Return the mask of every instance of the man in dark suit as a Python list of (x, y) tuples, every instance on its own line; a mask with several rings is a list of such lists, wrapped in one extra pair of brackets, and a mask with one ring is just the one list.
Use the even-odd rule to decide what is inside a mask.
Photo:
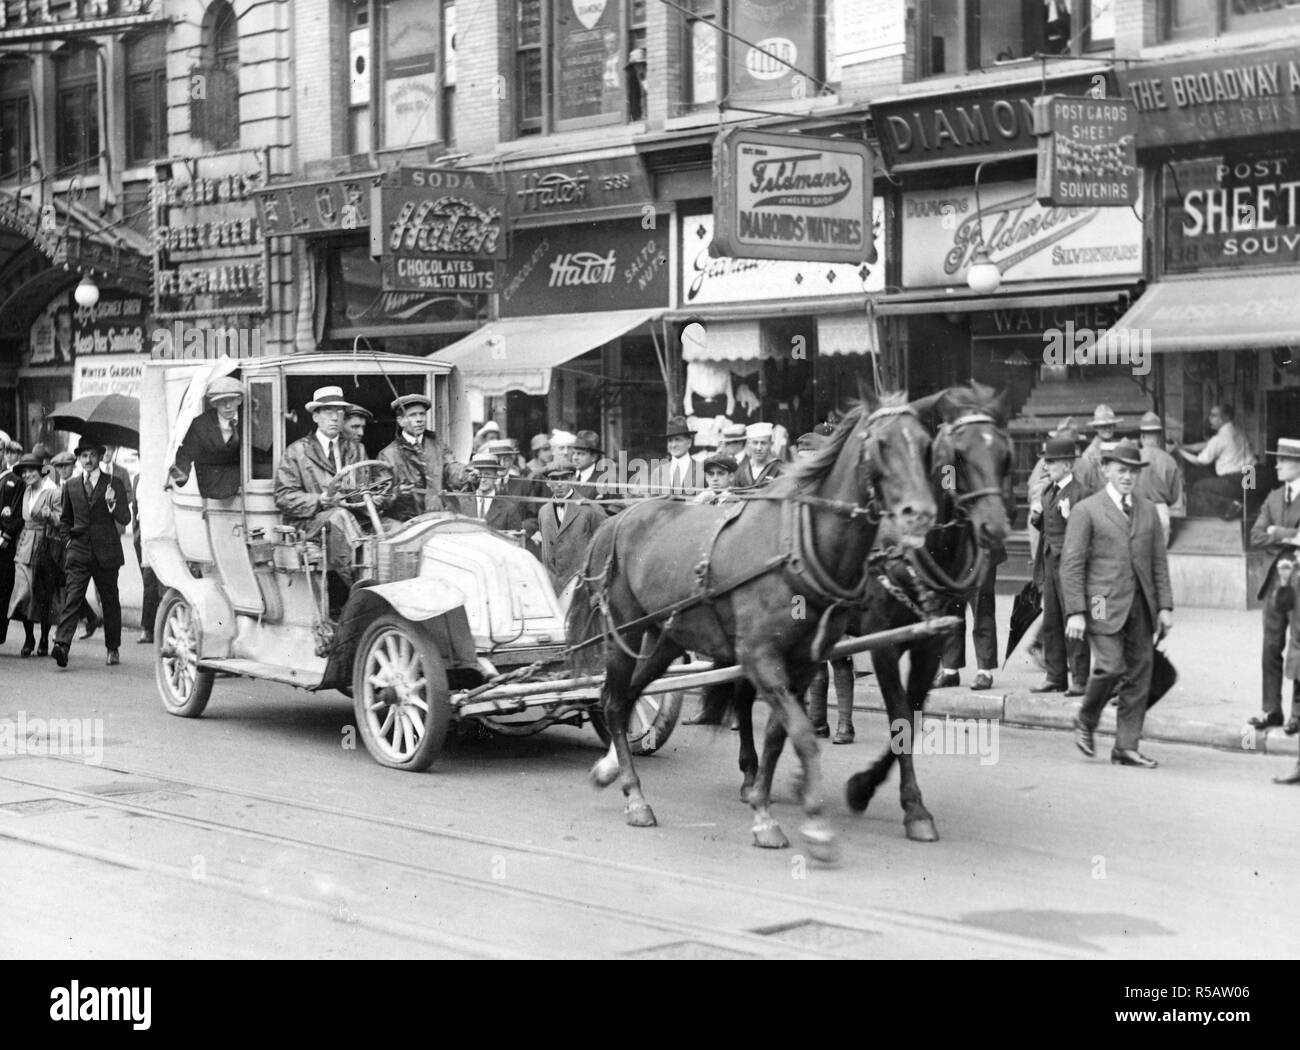
[(477, 518), (493, 529), (500, 531), (520, 532), (524, 531), (524, 514), (520, 504), (499, 491), (499, 486), (505, 472), (496, 456), (481, 452), (471, 458), (470, 469), (479, 477), (475, 492), (459, 497), (460, 513), (465, 516)]
[(1116, 764), (1154, 769), (1157, 764), (1138, 750), (1150, 690), (1155, 629), (1162, 639), (1172, 628), (1172, 594), (1161, 524), (1152, 501), (1134, 493), (1138, 472), (1147, 465), (1133, 442), (1124, 440), (1102, 455), (1106, 487), (1074, 506), (1069, 516), (1059, 576), (1067, 614), (1066, 637), (1081, 640), (1087, 635), (1093, 652), (1093, 667), (1084, 699), (1074, 724), (1076, 746), (1090, 757), (1095, 754), (1093, 735), (1101, 713), (1117, 681), (1123, 678), (1119, 688), (1116, 739), (1110, 760)]
[(1060, 583), (1060, 560), (1064, 548), (1068, 519), (1073, 507), (1089, 494), (1075, 476), (1076, 440), (1071, 432), (1047, 440), (1044, 457), (1047, 484), (1031, 509), (1029, 524), (1041, 532), (1035, 562), (1035, 575), (1041, 583), (1043, 600), (1043, 626), (1040, 634), (1047, 676), (1043, 684), (1031, 691), (1038, 693), (1064, 692), (1069, 696), (1083, 696), (1088, 678), (1089, 651), (1086, 639), (1067, 639), (1065, 633), (1066, 610)]
[[(1277, 456), (1277, 477), (1283, 484), (1268, 495), (1250, 533), (1251, 547), (1266, 551), (1273, 558), (1258, 596), (1263, 601), (1262, 714), (1249, 720), (1252, 726), (1263, 729), (1283, 725), (1281, 689), (1290, 622), (1297, 612), (1279, 600), (1278, 562), (1294, 560), (1300, 545), (1300, 440), (1281, 438), (1277, 450), (1267, 453)], [(1300, 730), (1300, 707), (1293, 691), (1291, 716), (1285, 731), (1290, 735)]]
[(538, 527), (541, 537), (541, 560), (550, 573), (557, 594), (563, 591), (574, 576), (582, 570), (590, 541), (595, 532), (606, 519), (605, 512), (588, 502), (578, 502), (584, 497), (574, 488), (575, 468), (569, 465), (557, 465), (548, 469), (546, 479), (554, 501), (543, 505), (538, 514)]
[(15, 557), (18, 537), (23, 528), (22, 501), (25, 485), (16, 471), (0, 468), (0, 644), (6, 640), (9, 620), (7, 613), (15, 582)]
[(655, 463), (650, 473), (649, 483), (654, 494), (672, 493), (693, 496), (707, 487), (702, 464), (691, 457), (690, 452), (693, 441), (693, 433), (690, 429), (685, 418), (678, 416), (670, 420), (664, 435), (667, 447), (668, 458)]
[(119, 530), (130, 522), (130, 495), (120, 479), (99, 468), (105, 446), (84, 437), (75, 451), (83, 474), (69, 480), (63, 488), (61, 522), (69, 537), (65, 558), (66, 581), (64, 599), (52, 654), (60, 669), (67, 666), (70, 646), (81, 612), (82, 603), (89, 583), (93, 579), (103, 607), (104, 638), (109, 666), (118, 665), (121, 640), (121, 610), (118, 592), (118, 571), (124, 562)]
[(239, 414), (243, 399), (242, 387), (238, 380), (227, 376), (217, 378), (210, 383), (206, 392), (209, 409), (195, 418), (177, 452), (175, 464), (170, 471), (170, 482), (175, 485), (183, 485), (188, 481), (192, 464), (196, 470), (199, 494), (207, 499), (229, 499), (238, 493), (240, 486), (240, 427)]

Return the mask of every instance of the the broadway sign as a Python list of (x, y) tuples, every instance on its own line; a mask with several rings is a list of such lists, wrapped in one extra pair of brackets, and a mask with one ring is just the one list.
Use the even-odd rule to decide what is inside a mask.
[(734, 128), (719, 135), (714, 154), (715, 231), (711, 252), (719, 256), (849, 263), (875, 261), (872, 227), (872, 169), (870, 149), (865, 143), (842, 139), (822, 139), (799, 135), (767, 134)]
[(483, 174), (435, 169), (400, 169), (396, 183), (371, 189), (370, 254), (380, 260), (384, 290), (439, 292), (451, 294), (487, 294), (497, 291), (497, 261), (505, 256), (503, 222), (505, 194)]
[(1135, 116), (1132, 104), (1123, 100), (1051, 96), (1036, 102), (1039, 138), (1037, 198), (1040, 204), (1062, 206), (1132, 206), (1138, 198), (1141, 174), (1136, 160)]

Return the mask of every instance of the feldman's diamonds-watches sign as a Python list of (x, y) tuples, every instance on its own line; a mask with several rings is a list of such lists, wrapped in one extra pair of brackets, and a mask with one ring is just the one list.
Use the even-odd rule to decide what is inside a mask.
[(710, 251), (716, 256), (832, 262), (875, 262), (872, 232), (872, 170), (870, 150), (865, 143), (796, 135), (767, 134), (734, 128), (719, 135), (714, 154), (715, 232)]

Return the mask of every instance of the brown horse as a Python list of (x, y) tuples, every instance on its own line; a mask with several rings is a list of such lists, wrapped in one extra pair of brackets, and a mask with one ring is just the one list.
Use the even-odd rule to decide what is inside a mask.
[[(626, 734), (629, 713), (640, 692), (687, 649), (710, 656), (718, 665), (738, 664), (788, 731), (803, 766), (804, 836), (814, 857), (830, 860), (835, 850), (833, 834), (823, 820), (822, 782), (814, 731), (798, 701), (827, 649), (840, 637), (865, 584), (863, 567), (881, 520), (887, 518), (906, 541), (919, 547), (934, 518), (935, 504), (926, 475), (930, 437), (902, 395), (890, 395), (878, 408), (855, 407), (818, 455), (738, 504), (709, 506), (662, 500), (644, 502), (605, 522), (592, 540), (585, 570), (569, 611), (569, 642), (575, 645), (605, 634), (604, 714), (618, 766), (606, 757), (592, 769), (592, 781), (602, 787), (621, 777), (628, 825), (656, 825), (634, 768)], [(768, 795), (751, 793), (756, 846), (780, 847), (788, 844), (769, 811)]]
[[(908, 552), (907, 564), (886, 566), (873, 573), (859, 629), (865, 634), (902, 626), (942, 613), (945, 602), (976, 587), (990, 557), (996, 557), (1007, 535), (1012, 445), (1005, 428), (1004, 398), (981, 384), (952, 388), (914, 404), (920, 411), (935, 409), (944, 419), (933, 444), (934, 490), (940, 517), (921, 550)], [(897, 761), (901, 774), (900, 795), (907, 837), (917, 841), (935, 841), (938, 837), (933, 818), (924, 805), (913, 767), (912, 748), (922, 710), (938, 666), (945, 640), (942, 635), (872, 651), (873, 667), (886, 704), (891, 728), (891, 744), (869, 768), (852, 776), (845, 787), (849, 808), (861, 813)], [(908, 683), (904, 692), (898, 663), (903, 652), (909, 652)]]

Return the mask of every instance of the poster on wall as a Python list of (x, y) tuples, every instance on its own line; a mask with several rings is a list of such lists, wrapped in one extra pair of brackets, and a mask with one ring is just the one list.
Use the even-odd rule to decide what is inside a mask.
[(812, 72), (816, 67), (816, 18), (812, 17), (811, 4), (793, 4), (786, 0), (737, 0), (732, 9), (731, 26), (735, 36), (729, 38), (730, 54), (728, 100), (739, 103), (746, 101), (811, 98), (816, 96), (820, 87), (790, 66)]
[(29, 349), (23, 360), (24, 365), (58, 366), (71, 364), (75, 350), (75, 339), (73, 319), (73, 304), (70, 292), (65, 291), (54, 297), (33, 323), (29, 333)]
[(555, 4), (554, 49), (555, 116), (557, 121), (601, 122), (603, 118), (617, 119), (623, 112), (625, 94), (623, 90), (624, 72), (621, 68), (620, 12), (622, 6), (614, 0), (560, 0)]
[(73, 374), (73, 398), (114, 393), (138, 398), (145, 364), (150, 358), (150, 354), (140, 354), (97, 355), (79, 358), (76, 363)]

